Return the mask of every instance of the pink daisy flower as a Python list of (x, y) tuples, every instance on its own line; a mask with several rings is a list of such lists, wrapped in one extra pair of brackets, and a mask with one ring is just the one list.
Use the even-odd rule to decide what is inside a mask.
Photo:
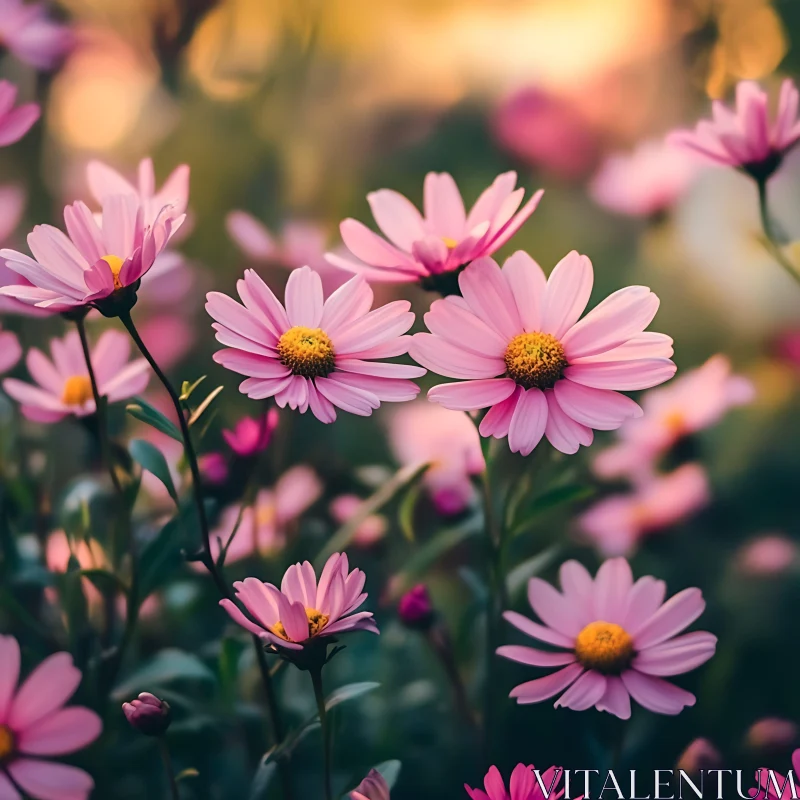
[[(5, 80), (0, 80), (0, 147), (7, 146), (20, 140), (30, 129), (40, 116), (41, 110), (37, 103), (27, 103), (14, 108), (18, 92), (17, 87)], [(0, 31), (0, 40), (2, 40), (2, 31)]]
[(780, 164), (783, 157), (800, 139), (800, 122), (798, 118), (798, 91), (789, 78), (782, 82), (775, 121), (770, 121), (767, 94), (753, 81), (742, 81), (736, 87), (736, 110), (729, 109), (718, 100), (712, 106), (713, 119), (700, 121), (694, 131), (681, 130), (671, 133), (667, 139), (668, 143), (690, 149), (714, 164), (741, 168), (759, 179), (767, 179)]
[(254, 400), (274, 397), (279, 407), (288, 406), (303, 413), (310, 409), (321, 422), (330, 423), (336, 419), (336, 408), (366, 417), (383, 402), (401, 402), (413, 399), (420, 390), (410, 379), (422, 376), (426, 371), (414, 366), (374, 361), (406, 353), (411, 338), (403, 335), (414, 322), (409, 301), (395, 301), (372, 311), (373, 292), (362, 276), (354, 277), (324, 300), (321, 277), (307, 266), (292, 271), (286, 287), (284, 307), (254, 270), (248, 270), (236, 286), (244, 306), (220, 292), (208, 293), (206, 309), (215, 322), (216, 338), (228, 348), (214, 354), (214, 360), (233, 371), (249, 376), (238, 388)]
[(538, 703), (563, 692), (554, 705), (583, 711), (593, 706), (625, 720), (631, 715), (631, 697), (644, 707), (659, 714), (674, 715), (695, 704), (695, 696), (662, 678), (685, 673), (706, 662), (715, 652), (717, 637), (702, 631), (676, 636), (702, 614), (706, 604), (698, 588), (685, 589), (664, 603), (666, 584), (647, 575), (634, 583), (629, 564), (623, 557), (604, 561), (594, 580), (583, 566), (573, 559), (562, 564), (560, 572), (561, 593), (539, 578), (529, 580), (527, 598), (543, 625), (510, 610), (503, 617), (524, 633), (559, 650), (545, 651), (514, 645), (499, 647), (496, 654), (514, 661), (538, 667), (561, 667), (549, 675), (516, 686), (509, 695), (520, 704)]
[[(72, 331), (62, 338), (51, 340), (50, 348), (51, 358), (36, 348), (31, 348), (26, 357), (26, 366), (36, 386), (10, 377), (3, 381), (3, 390), (21, 404), (22, 413), (29, 419), (40, 422), (55, 422), (69, 415), (83, 417), (95, 412), (95, 405), (89, 376), (77, 331)], [(149, 367), (144, 359), (129, 361), (131, 345), (129, 338), (121, 332), (111, 330), (102, 333), (91, 355), (100, 395), (115, 403), (143, 392), (149, 380)]]
[(689, 186), (697, 172), (697, 160), (683, 149), (669, 146), (660, 141), (647, 141), (639, 144), (631, 153), (610, 155), (603, 163), (589, 186), (590, 194), (598, 204), (615, 212), (631, 216), (653, 217), (671, 208)]
[(73, 42), (73, 35), (68, 27), (50, 20), (46, 15), (45, 3), (36, 2), (32, 3), (21, 0), (0, 0), (0, 41), (14, 56), (38, 69), (50, 69), (66, 54)]
[(245, 417), (238, 421), (233, 430), (222, 430), (223, 438), (234, 453), (241, 457), (251, 457), (261, 452), (267, 448), (279, 421), (278, 411), (274, 408), (258, 419)]
[(382, 774), (373, 768), (355, 790), (351, 792), (349, 796), (350, 800), (390, 800), (390, 790), (388, 785)]
[(643, 537), (674, 525), (690, 517), (708, 505), (711, 495), (707, 474), (700, 464), (689, 463), (679, 467), (669, 474), (652, 476), (637, 485), (630, 494), (611, 495), (594, 505), (579, 518), (579, 526), (604, 556), (629, 555)]
[(795, 749), (791, 756), (792, 769), (787, 777), (766, 767), (761, 767), (757, 773), (759, 785), (751, 790), (751, 797), (759, 798), (761, 791), (765, 800), (793, 800), (797, 792), (797, 776), (800, 776), (800, 749)]
[(248, 618), (231, 600), (224, 599), (219, 602), (235, 622), (267, 643), (287, 650), (300, 650), (313, 640), (355, 630), (362, 630), (379, 633), (371, 612), (365, 611), (356, 612), (366, 599), (368, 594), (362, 592), (366, 576), (360, 569), (349, 570), (347, 554), (334, 553), (327, 561), (318, 582), (312, 565), (308, 562), (294, 564), (286, 571), (280, 588), (251, 577), (234, 584), (237, 599), (242, 603), (255, 621)]
[(563, 778), (563, 769), (553, 766), (540, 774), (540, 778), (547, 792), (547, 798), (541, 788), (535, 774), (533, 765), (526, 765), (519, 763), (512, 772), (508, 792), (498, 768), (493, 765), (486, 774), (484, 781), (484, 790), (471, 788), (466, 783), (464, 787), (472, 800), (559, 800), (564, 794), (563, 787), (556, 791), (556, 786), (560, 785)]
[(616, 390), (638, 390), (657, 385), (673, 376), (672, 340), (663, 334), (642, 332), (654, 318), (660, 300), (645, 286), (632, 286), (615, 292), (579, 321), (592, 291), (593, 275), (591, 261), (573, 250), (555, 268), (547, 281), (537, 262), (520, 250), (499, 267), (493, 259), (483, 258), (470, 264), (459, 276), (461, 295), (435, 301), (424, 318), (431, 333), (416, 333), (409, 351), (413, 359), (440, 375), (461, 379), (458, 383), (441, 384), (428, 391), (429, 399), (453, 410), (472, 411), (489, 408), (479, 427), (482, 437), (508, 438), (511, 451), (529, 454), (544, 436), (561, 452), (572, 454), (593, 441), (593, 429), (615, 430), (627, 419), (643, 414), (637, 403)]
[(16, 334), (11, 331), (6, 331), (0, 330), (0, 373), (4, 373), (11, 369), (19, 360), (22, 354), (22, 348)]
[(68, 765), (41, 759), (50, 756), (62, 756), (84, 748), (101, 734), (102, 722), (96, 713), (85, 707), (63, 707), (79, 686), (82, 676), (67, 652), (57, 653), (44, 660), (18, 688), (20, 669), (20, 650), (16, 639), (10, 636), (0, 636), (0, 764), (0, 796), (6, 800), (22, 800), (20, 790), (39, 800), (86, 800), (95, 786), (91, 776), (82, 770)]
[(536, 192), (520, 210), (525, 189), (516, 187), (517, 174), (512, 171), (498, 176), (490, 187), (483, 192), (468, 214), (454, 179), (448, 173), (428, 173), (424, 185), (424, 217), (405, 196), (385, 188), (367, 196), (375, 220), (388, 242), (355, 219), (345, 219), (340, 226), (342, 240), (356, 259), (329, 253), (326, 258), (333, 265), (365, 275), (374, 281), (403, 282), (421, 281), (429, 288), (438, 289), (435, 277), (456, 270), (479, 257), (491, 255), (509, 240), (534, 211), (543, 194), (543, 189)]
[(0, 258), (5, 259), (7, 267), (29, 281), (32, 286), (12, 285), (0, 286), (0, 294), (34, 306), (56, 312), (98, 303), (124, 288), (136, 284), (149, 269), (185, 218), (173, 206), (167, 205), (161, 209), (152, 223), (144, 223), (145, 210), (136, 196), (128, 194), (107, 195), (99, 219), (80, 201), (65, 207), (64, 216), (67, 234), (50, 225), (37, 225), (27, 237), (34, 259), (11, 249), (0, 250)]

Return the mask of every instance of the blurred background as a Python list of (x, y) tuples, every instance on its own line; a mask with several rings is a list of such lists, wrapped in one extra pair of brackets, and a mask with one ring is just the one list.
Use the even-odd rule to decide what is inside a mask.
[[(469, 206), (498, 173), (515, 169), (527, 191), (546, 190), (539, 208), (499, 256), (524, 248), (548, 271), (572, 248), (591, 256), (595, 270), (593, 304), (622, 285), (648, 284), (663, 301), (653, 329), (673, 335), (679, 376), (720, 352), (755, 386), (755, 399), (691, 439), (691, 456), (708, 474), (709, 499), (640, 541), (630, 556), (635, 574), (665, 578), (671, 592), (700, 585), (709, 603), (701, 627), (720, 636), (716, 657), (679, 683), (699, 695), (697, 706), (672, 719), (637, 709), (625, 732), (624, 763), (641, 768), (671, 768), (694, 738), (707, 737), (725, 767), (773, 766), (784, 771), (797, 734), (793, 724), (749, 729), (764, 717), (796, 721), (800, 712), (794, 664), (800, 652), (797, 480), (800, 473), (800, 293), (762, 247), (755, 188), (748, 177), (727, 169), (697, 169), (664, 204), (624, 213), (609, 207), (592, 187), (607, 158), (707, 115), (710, 97), (728, 99), (738, 80), (755, 78), (774, 95), (782, 77), (799, 73), (800, 4), (792, 0), (487, 0), (64, 0), (52, 12), (75, 28), (75, 46), (55, 73), (42, 76), (9, 56), (0, 61), (0, 74), (43, 105), (43, 119), (23, 141), (0, 152), (0, 183), (14, 190), (2, 200), (2, 244), (25, 250), (24, 235), (37, 222), (60, 223), (64, 203), (87, 196), (85, 165), (95, 157), (132, 176), (140, 159), (152, 155), (159, 184), (182, 162), (191, 165), (190, 230), (181, 243), (170, 291), (145, 290), (133, 316), (176, 382), (207, 376), (206, 387), (225, 386), (202, 450), (224, 452), (220, 429), (263, 409), (237, 392), (238, 379), (210, 360), (217, 347), (203, 303), (209, 288), (231, 293), (244, 268), (252, 265), (278, 290), (292, 267), (307, 263), (324, 271), (327, 288), (347, 277), (324, 263), (323, 252), (339, 248), (338, 223), (348, 215), (372, 225), (366, 194), (378, 188), (394, 188), (421, 206), (424, 175), (431, 170), (452, 172)], [(449, 508), (402, 490), (372, 515), (348, 553), (363, 570), (382, 636), (354, 635), (327, 671), (327, 687), (372, 680), (382, 685), (341, 708), (336, 718), (337, 786), (353, 787), (373, 765), (397, 758), (403, 764), (392, 798), (461, 798), (463, 782), (476, 786), (488, 767), (477, 734), (455, 709), (447, 677), (424, 635), (402, 626), (395, 609), (401, 590), (424, 580), (448, 629), (471, 702), (480, 707), (483, 579), (475, 497)], [(228, 624), (208, 578), (179, 564), (158, 591), (113, 696), (103, 739), (77, 758), (96, 776), (98, 798), (160, 797), (164, 789), (155, 753), (125, 727), (117, 703), (144, 688), (173, 697), (177, 720), (170, 734), (176, 766), (201, 773), (181, 782), (186, 798), (278, 797), (276, 786), (248, 795), (266, 740), (258, 681), (247, 640)], [(87, 502), (101, 514), (104, 488), (90, 432), (74, 420), (47, 427), (22, 421), (10, 400), (2, 399), (3, 474), (20, 561), (0, 587), (0, 624), (29, 647), (30, 661), (68, 647), (87, 670), (98, 647), (91, 605), (79, 621), (48, 615), (42, 589), (58, 592), (67, 562), (42, 557), (54, 532), (72, 526)], [(253, 574), (277, 582), (287, 563), (314, 555), (356, 508), (414, 458), (397, 445), (397, 409), (385, 406), (369, 420), (341, 414), (335, 426), (285, 412), (256, 480), (268, 488), (291, 467), (306, 467), (296, 511), (280, 517), (278, 542), (226, 570), (231, 579)], [(569, 503), (544, 509), (512, 546), (512, 565), (525, 565), (512, 594), (515, 609), (529, 613), (521, 586), (533, 570), (553, 581), (561, 560), (575, 556), (594, 571), (602, 558), (580, 527), (580, 513), (607, 495), (630, 490), (593, 474), (591, 461), (615, 436), (599, 433), (592, 449), (572, 457), (498, 455), (500, 470), (509, 480), (531, 469), (531, 496), (577, 485)], [(604, 714), (515, 706), (504, 695), (534, 671), (504, 662), (495, 676), (502, 735), (491, 747), (503, 772), (518, 762), (603, 769), (619, 730)], [(800, 156), (795, 152), (772, 183), (773, 212), (787, 241), (800, 240)], [(319, 734), (312, 731), (297, 744), (292, 760), (300, 797), (317, 797), (321, 771)], [(282, 704), (293, 729), (314, 712), (308, 676), (286, 668), (278, 676)], [(65, 329), (61, 319), (3, 316), (3, 327), (18, 332), (24, 346), (40, 346)], [(150, 436), (180, 472), (175, 444), (144, 429), (118, 408), (113, 415), (116, 437)], [(147, 484), (138, 508), (145, 540), (168, 508), (156, 485)], [(377, 286), (377, 301), (408, 297), (420, 318), (434, 297), (416, 287)], [(214, 489), (216, 520), (237, 500), (236, 487)], [(231, 212), (244, 211), (267, 228), (243, 239), (249, 218)], [(154, 380), (147, 399), (166, 411), (165, 398)], [(91, 336), (116, 322), (92, 318)], [(522, 643), (506, 625), (500, 641)]]

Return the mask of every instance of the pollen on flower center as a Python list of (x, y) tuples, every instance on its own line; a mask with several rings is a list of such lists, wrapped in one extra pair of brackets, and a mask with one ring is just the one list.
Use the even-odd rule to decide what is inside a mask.
[[(328, 624), (329, 617), (318, 610), (313, 608), (306, 608), (305, 610), (308, 622), (308, 638), (315, 636)], [(291, 641), (285, 630), (283, 623), (279, 621), (272, 627), (272, 631), (277, 635), (287, 641)]]
[(326, 333), (318, 328), (310, 328), (302, 326), (295, 326), (286, 331), (279, 339), (277, 349), (281, 363), (290, 369), (293, 374), (309, 378), (326, 377), (335, 369), (335, 356), (332, 342)]
[(550, 388), (560, 379), (563, 369), (568, 365), (563, 347), (557, 339), (549, 334), (537, 332), (517, 334), (509, 343), (505, 352), (504, 359), (508, 376), (526, 389), (535, 388), (543, 389)]
[(115, 290), (123, 288), (120, 278), (120, 274), (124, 261), (117, 256), (111, 255), (105, 255), (100, 259), (107, 263), (111, 271), (113, 278)]
[(585, 667), (606, 674), (620, 674), (630, 663), (634, 654), (633, 639), (620, 625), (603, 621), (597, 621), (589, 624), (582, 629), (576, 638), (575, 647), (575, 653), (579, 662)]
[(66, 405), (75, 405), (82, 406), (91, 399), (93, 398), (93, 394), (91, 382), (89, 376), (85, 375), (71, 375), (65, 382), (62, 394), (62, 402)]
[(0, 763), (1, 763), (14, 753), (16, 744), (13, 732), (6, 725), (0, 725)]
[(458, 244), (456, 240), (450, 237), (442, 237), (443, 242), (448, 249), (448, 250), (452, 250), (456, 248)]

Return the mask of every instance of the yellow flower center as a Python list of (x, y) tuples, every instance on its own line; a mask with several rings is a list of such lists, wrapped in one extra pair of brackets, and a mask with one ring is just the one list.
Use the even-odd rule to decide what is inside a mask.
[(115, 290), (123, 288), (121, 281), (119, 276), (124, 263), (123, 259), (113, 255), (107, 255), (100, 258), (107, 263), (111, 271), (113, 277)]
[(560, 379), (563, 369), (568, 365), (563, 346), (556, 338), (549, 334), (536, 332), (518, 334), (508, 344), (504, 357), (508, 376), (518, 384), (527, 389), (535, 387), (541, 389), (550, 388)]
[(453, 250), (457, 247), (458, 243), (455, 239), (448, 237), (442, 237), (442, 240), (448, 249), (449, 250)]
[(335, 357), (332, 342), (326, 333), (318, 328), (310, 328), (302, 326), (295, 326), (286, 331), (279, 339), (277, 349), (281, 363), (290, 369), (293, 374), (309, 378), (326, 377), (335, 369)]
[(91, 399), (93, 398), (93, 393), (90, 378), (86, 375), (71, 375), (65, 382), (62, 394), (62, 402), (67, 405), (73, 405), (82, 406)]
[(0, 725), (0, 763), (1, 763), (14, 753), (16, 744), (13, 732), (6, 725)]
[[(305, 610), (308, 622), (308, 628), (309, 634), (307, 638), (310, 638), (318, 634), (328, 623), (329, 617), (318, 610), (313, 608), (306, 608)], [(272, 628), (272, 632), (287, 641), (291, 641), (286, 632), (284, 625), (279, 620)]]
[(673, 410), (664, 417), (664, 425), (671, 434), (677, 437), (682, 435), (686, 426), (686, 421), (684, 415), (681, 411)]
[(575, 652), (579, 662), (585, 667), (606, 674), (618, 674), (628, 667), (634, 655), (633, 639), (620, 625), (603, 621), (595, 621), (583, 628), (577, 637), (575, 645)]

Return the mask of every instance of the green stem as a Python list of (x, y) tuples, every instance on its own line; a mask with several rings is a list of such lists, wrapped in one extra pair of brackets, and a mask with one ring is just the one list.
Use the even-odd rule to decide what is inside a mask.
[(324, 754), (324, 766), (325, 796), (326, 800), (333, 800), (331, 773), (331, 733), (330, 726), (328, 721), (322, 682), (322, 666), (318, 666), (310, 670), (322, 730)]
[(769, 212), (767, 194), (767, 179), (759, 179), (757, 182), (761, 222), (767, 249), (772, 256), (794, 281), (800, 284), (800, 275), (793, 264), (785, 255), (776, 237)]
[(164, 735), (158, 737), (159, 748), (165, 772), (167, 776), (170, 788), (171, 796), (174, 800), (179, 800), (179, 791), (168, 746)]

